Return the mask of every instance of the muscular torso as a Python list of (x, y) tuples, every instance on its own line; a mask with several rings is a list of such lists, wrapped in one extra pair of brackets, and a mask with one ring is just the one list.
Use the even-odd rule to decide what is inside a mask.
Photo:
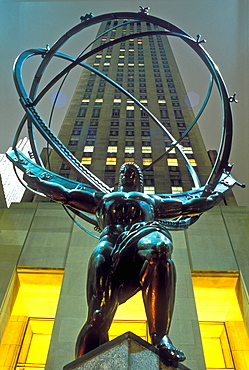
[(147, 195), (139, 192), (112, 192), (114, 193), (107, 194), (103, 196), (96, 214), (100, 228), (103, 229), (108, 225), (116, 225), (129, 226), (139, 222), (148, 221), (154, 220), (155, 214), (155, 204), (154, 199)]

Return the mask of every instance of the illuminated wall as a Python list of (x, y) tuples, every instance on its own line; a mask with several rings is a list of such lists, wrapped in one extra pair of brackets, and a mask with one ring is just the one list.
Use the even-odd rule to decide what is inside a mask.
[[(177, 296), (171, 332), (171, 336), (175, 344), (184, 350), (187, 356), (185, 365), (194, 370), (205, 370), (197, 313), (201, 322), (201, 331), (207, 337), (211, 325), (215, 325), (216, 335), (225, 343), (224, 330), (230, 333), (226, 362), (237, 366), (235, 370), (246, 369), (239, 363), (247, 361), (246, 344), (246, 331), (241, 326), (245, 322), (247, 329), (249, 321), (248, 295), (249, 275), (247, 266), (249, 233), (248, 222), (249, 214), (248, 209), (243, 207), (217, 207), (201, 217), (199, 221), (188, 230), (173, 233), (174, 245), (173, 257), (177, 268)], [(51, 203), (22, 203), (13, 205), (8, 209), (0, 209), (0, 257), (1, 337), (4, 345), (4, 333), (9, 321), (13, 325), (13, 315), (22, 317), (18, 323), (28, 329), (26, 318), (34, 316), (23, 312), (17, 313), (15, 307), (11, 318), (11, 312), (14, 305), (21, 282), (20, 271), (37, 271), (37, 266), (42, 272), (64, 271), (63, 279), (46, 366), (47, 370), (58, 370), (74, 359), (74, 347), (76, 338), (86, 316), (85, 287), (88, 257), (98, 241), (81, 231), (68, 217), (59, 205)], [(118, 309), (110, 334), (111, 338), (116, 335), (131, 330), (146, 339), (146, 320), (140, 295)], [(42, 306), (44, 313), (35, 317), (49, 318), (53, 315), (46, 313), (46, 307)], [(207, 307), (207, 297), (209, 304), (208, 317), (200, 307)], [(2, 347), (0, 353), (0, 361), (7, 357)], [(197, 306), (196, 311), (192, 280), (193, 275)], [(226, 301), (228, 309), (222, 297), (229, 295), (233, 301)], [(228, 282), (226, 289), (221, 283), (221, 276)], [(0, 363), (4, 370), (14, 369), (13, 365), (5, 366)], [(29, 324), (35, 334), (36, 320)], [(233, 316), (224, 317), (224, 312), (232, 312)], [(53, 281), (52, 277), (47, 290), (52, 289)], [(207, 353), (207, 346), (204, 340), (204, 348)], [(220, 308), (222, 315), (216, 316)], [(215, 291), (212, 285), (216, 280)], [(18, 348), (17, 358), (21, 353)], [(11, 343), (17, 347), (18, 343)], [(238, 305), (234, 308), (237, 299)]]

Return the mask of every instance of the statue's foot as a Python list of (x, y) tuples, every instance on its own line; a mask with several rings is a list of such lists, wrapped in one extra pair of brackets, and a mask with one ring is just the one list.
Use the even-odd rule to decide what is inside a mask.
[[(159, 352), (162, 356), (163, 357), (171, 361), (175, 361), (180, 362), (184, 361), (186, 358), (183, 352), (179, 349), (175, 347), (168, 336), (169, 335), (164, 335), (162, 339), (161, 339), (159, 343), (153, 343), (159, 350)], [(155, 340), (152, 341), (155, 342)]]

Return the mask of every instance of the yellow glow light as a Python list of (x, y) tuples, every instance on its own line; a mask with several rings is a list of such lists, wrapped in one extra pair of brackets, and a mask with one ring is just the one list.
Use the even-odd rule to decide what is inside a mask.
[(167, 161), (168, 166), (178, 166), (178, 160), (175, 158), (168, 158)]
[(116, 158), (108, 158), (110, 157), (106, 158), (106, 165), (116, 165)]
[(81, 162), (81, 164), (85, 164), (90, 165), (92, 160), (92, 158), (90, 157), (82, 157)]
[(237, 294), (239, 282), (238, 278), (239, 276), (237, 272), (226, 272), (212, 274), (195, 271), (192, 276), (197, 310), (201, 333), (207, 369), (230, 369), (243, 370), (248, 368), (249, 364), (249, 340), (243, 320), (238, 301)]

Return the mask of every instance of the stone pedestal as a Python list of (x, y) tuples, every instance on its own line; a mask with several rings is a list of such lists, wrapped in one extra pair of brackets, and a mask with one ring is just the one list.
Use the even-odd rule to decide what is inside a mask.
[(165, 370), (191, 370), (182, 364), (172, 364), (166, 362), (163, 358), (159, 357), (159, 351), (152, 345), (143, 340), (139, 337), (130, 332), (128, 332), (104, 344), (92, 351), (63, 367), (63, 370), (70, 370), (74, 369), (79, 370), (91, 370), (95, 369), (108, 370)]

